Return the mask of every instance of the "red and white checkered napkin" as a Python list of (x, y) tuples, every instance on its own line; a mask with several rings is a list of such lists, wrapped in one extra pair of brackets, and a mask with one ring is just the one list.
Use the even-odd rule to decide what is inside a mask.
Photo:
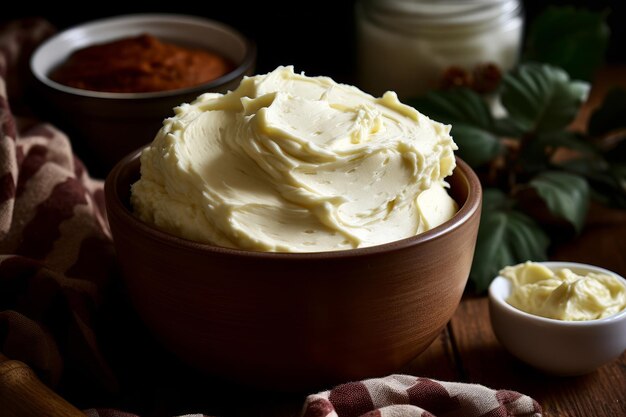
[(485, 417), (511, 417), (515, 416), (538, 417), (542, 415), (541, 407), (534, 399), (514, 391), (504, 390), (494, 390), (481, 385), (439, 381), (406, 375), (392, 375), (387, 377), (348, 383), (336, 387), (331, 390), (309, 396), (306, 400), (301, 417), (421, 417), (442, 416)]

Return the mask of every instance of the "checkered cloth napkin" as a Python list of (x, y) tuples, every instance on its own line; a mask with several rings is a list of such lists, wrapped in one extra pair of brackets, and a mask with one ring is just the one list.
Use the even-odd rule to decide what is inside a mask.
[(517, 416), (536, 417), (541, 416), (541, 408), (535, 400), (518, 392), (506, 390), (495, 390), (476, 384), (445, 382), (405, 375), (393, 375), (386, 377), (343, 384), (328, 391), (308, 396), (301, 417), (432, 417), (436, 416), (491, 417), (510, 417)]
[[(67, 136), (52, 126), (29, 117), (17, 116), (17, 109), (27, 114), (20, 77), (27, 73), (27, 60), (34, 47), (53, 32), (53, 27), (41, 20), (10, 22), (0, 32), (0, 352), (12, 359), (18, 359), (30, 365), (44, 382), (53, 387), (63, 380), (72, 379), (71, 370), (79, 369), (83, 376), (90, 373), (106, 390), (116, 391), (116, 377), (101, 351), (94, 329), (94, 317), (102, 304), (107, 285), (118, 278), (113, 248), (104, 210), (102, 181), (92, 179), (83, 165), (75, 156)], [(301, 414), (305, 417), (355, 416), (491, 416), (541, 416), (541, 408), (533, 399), (512, 391), (497, 391), (478, 385), (443, 382), (403, 375), (394, 375), (384, 378), (348, 383), (307, 398)], [(115, 410), (90, 409), (85, 414), (95, 417), (128, 417), (133, 415)]]

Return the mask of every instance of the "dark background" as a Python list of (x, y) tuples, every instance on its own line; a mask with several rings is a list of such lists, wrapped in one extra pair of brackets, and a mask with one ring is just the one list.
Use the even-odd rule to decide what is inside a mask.
[[(354, 6), (355, 0), (329, 0), (281, 2), (262, 1), (248, 2), (223, 0), (218, 2), (209, 1), (178, 4), (172, 1), (167, 5), (156, 5), (150, 8), (138, 6), (129, 2), (85, 2), (85, 7), (80, 10), (74, 10), (60, 2), (48, 2), (38, 7), (29, 2), (13, 2), (11, 11), (4, 11), (0, 20), (8, 20), (20, 17), (33, 16), (45, 17), (60, 29), (99, 18), (130, 13), (161, 12), (199, 15), (226, 23), (236, 28), (258, 45), (257, 73), (269, 72), (279, 65), (294, 64), (296, 71), (304, 71), (309, 75), (328, 75), (340, 82), (352, 82), (355, 65)], [(612, 31), (611, 42), (607, 55), (608, 61), (612, 63), (626, 63), (625, 45), (621, 42), (625, 39), (626, 0), (598, 0), (594, 1), (525, 1), (524, 5), (527, 22), (549, 5), (565, 5), (569, 4), (594, 10), (610, 10), (609, 23)]]

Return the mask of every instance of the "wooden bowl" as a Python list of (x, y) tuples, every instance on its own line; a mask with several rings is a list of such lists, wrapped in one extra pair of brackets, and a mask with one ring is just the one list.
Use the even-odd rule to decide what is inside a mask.
[(428, 347), (450, 319), (460, 301), (469, 273), (474, 251), (480, 216), (482, 191), (478, 178), (467, 164), (457, 158), (457, 167), (450, 178), (451, 194), (461, 208), (451, 220), (423, 234), (391, 243), (361, 249), (303, 254), (255, 252), (231, 249), (193, 242), (160, 231), (134, 217), (129, 203), (130, 187), (139, 177), (139, 154), (138, 150), (118, 163), (106, 179), (105, 192), (108, 215), (120, 265), (132, 302), (145, 323), (166, 347), (192, 366), (243, 384), (260, 385), (265, 388), (294, 390), (315, 388), (341, 382), (385, 375), (397, 371)]

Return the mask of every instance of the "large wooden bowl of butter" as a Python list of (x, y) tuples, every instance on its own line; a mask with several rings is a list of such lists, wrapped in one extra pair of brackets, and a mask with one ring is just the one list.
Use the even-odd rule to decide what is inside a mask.
[(427, 348), (442, 330), (457, 307), (467, 281), (474, 252), (481, 207), (481, 188), (478, 178), (468, 165), (454, 156), (449, 129), (399, 102), (392, 92), (377, 100), (353, 87), (337, 84), (325, 77), (307, 77), (282, 67), (269, 74), (245, 79), (238, 89), (225, 95), (209, 94), (176, 109), (176, 116), (168, 120), (150, 147), (132, 153), (115, 166), (105, 182), (108, 217), (124, 279), (133, 303), (145, 323), (165, 346), (194, 367), (241, 383), (288, 390), (306, 389), (396, 372)]

